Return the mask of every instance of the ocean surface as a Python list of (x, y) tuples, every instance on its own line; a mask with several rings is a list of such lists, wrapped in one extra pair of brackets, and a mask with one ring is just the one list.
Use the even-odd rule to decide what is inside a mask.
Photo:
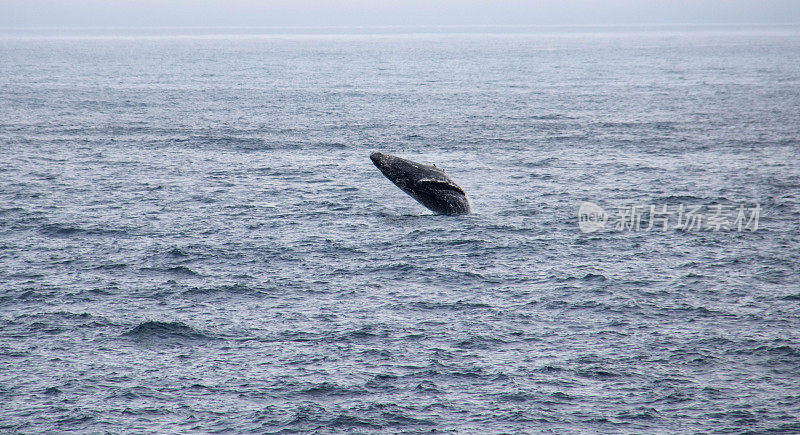
[[(318, 32), (193, 31), (0, 32), (0, 433), (106, 432), (111, 433), (502, 433), (799, 433), (800, 417), (800, 27), (683, 27), (398, 30)], [(579, 229), (578, 207), (587, 200), (612, 213), (630, 205), (703, 206), (760, 207), (758, 228), (644, 230), (616, 230), (611, 222), (601, 231), (586, 234)], [(385, 179), (368, 158), (375, 150), (442, 167), (470, 196), (472, 215), (434, 216)]]

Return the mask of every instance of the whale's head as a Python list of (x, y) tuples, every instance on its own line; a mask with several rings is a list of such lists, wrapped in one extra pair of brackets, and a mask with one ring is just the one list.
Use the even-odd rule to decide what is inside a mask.
[(374, 152), (370, 154), (370, 158), (374, 165), (383, 172), (385, 168), (388, 171), (391, 165), (391, 161), (395, 157), (379, 152)]
[(445, 175), (443, 171), (432, 165), (427, 165), (414, 162), (404, 159), (379, 152), (373, 152), (370, 157), (375, 166), (390, 180), (402, 189), (411, 186), (419, 179)]
[(443, 170), (433, 165), (419, 163), (375, 151), (370, 157), (375, 166), (392, 182), (423, 205), (433, 211), (440, 214), (462, 214), (471, 212), (465, 192), (449, 178)]

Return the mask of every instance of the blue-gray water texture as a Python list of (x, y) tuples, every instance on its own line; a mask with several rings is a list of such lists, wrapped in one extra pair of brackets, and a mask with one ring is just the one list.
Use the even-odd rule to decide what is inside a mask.
[[(800, 28), (709, 28), (477, 33), (256, 35), (2, 36), (0, 49), (0, 432), (221, 433), (359, 432), (566, 433), (800, 432)], [(760, 204), (763, 210), (757, 231), (579, 231), (577, 209), (584, 200), (612, 209), (629, 204)], [(473, 215), (434, 216), (386, 180), (368, 159), (375, 149), (443, 167), (470, 196)]]

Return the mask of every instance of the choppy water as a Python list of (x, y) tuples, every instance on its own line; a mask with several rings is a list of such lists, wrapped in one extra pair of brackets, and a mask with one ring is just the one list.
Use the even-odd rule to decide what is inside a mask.
[[(785, 28), (575, 31), (500, 34), (268, 35), (165, 37), (2, 37), (0, 52), (0, 431), (25, 433), (77, 431), (144, 432), (423, 432), (799, 432), (800, 416), (800, 30)], [(586, 199), (610, 208), (631, 204), (759, 203), (763, 209), (758, 231), (579, 232), (576, 208)], [(444, 167), (470, 196), (475, 214), (457, 217), (433, 216), (381, 176), (367, 156), (376, 149)]]

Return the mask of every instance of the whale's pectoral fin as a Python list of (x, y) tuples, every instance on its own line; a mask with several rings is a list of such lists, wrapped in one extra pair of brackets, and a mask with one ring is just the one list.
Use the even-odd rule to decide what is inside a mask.
[(441, 191), (445, 191), (449, 190), (460, 194), (466, 196), (465, 192), (459, 187), (453, 184), (438, 180), (420, 180), (415, 184), (420, 188), (437, 190)]

